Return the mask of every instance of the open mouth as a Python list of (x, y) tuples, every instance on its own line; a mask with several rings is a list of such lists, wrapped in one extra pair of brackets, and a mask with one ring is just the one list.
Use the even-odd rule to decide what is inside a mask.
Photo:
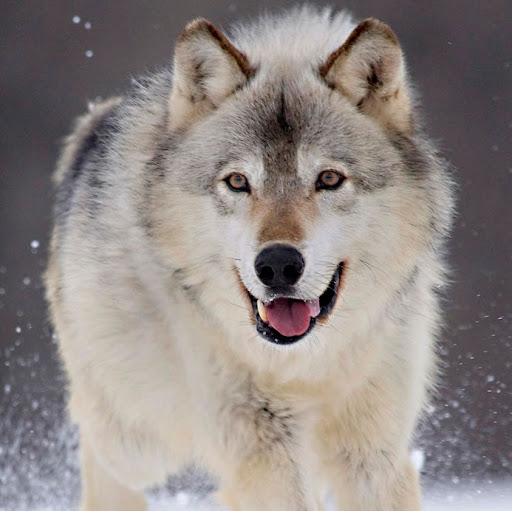
[(340, 262), (327, 288), (322, 295), (315, 299), (306, 301), (285, 297), (279, 297), (269, 302), (265, 303), (253, 296), (247, 291), (250, 298), (256, 323), (256, 328), (260, 335), (270, 342), (281, 345), (292, 344), (298, 341), (308, 334), (314, 327), (317, 321), (327, 318), (335, 306), (339, 292), (344, 263)]

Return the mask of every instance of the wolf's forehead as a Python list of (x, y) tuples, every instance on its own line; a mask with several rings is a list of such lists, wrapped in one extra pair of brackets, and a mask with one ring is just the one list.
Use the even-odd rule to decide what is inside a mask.
[[(273, 105), (261, 121), (258, 137), (263, 161), (263, 167), (268, 176), (276, 175), (279, 176), (287, 175), (289, 176), (297, 173), (297, 150), (302, 134), (301, 123), (299, 122), (300, 112), (291, 108), (289, 102), (286, 98), (283, 90), (278, 97), (274, 99)], [(279, 168), (278, 174), (274, 171)]]
[[(242, 113), (244, 130), (249, 138), (256, 146), (257, 152), (261, 157), (264, 170), (269, 178), (274, 176), (278, 179), (295, 176), (298, 170), (297, 163), (299, 150), (310, 146), (321, 145), (325, 144), (329, 125), (328, 115), (324, 115), (320, 104), (302, 96), (294, 94), (284, 88), (273, 94), (260, 97), (251, 102)], [(337, 136), (338, 143), (342, 138), (342, 130), (338, 125)], [(268, 185), (274, 184), (269, 181)]]
[(253, 102), (249, 103), (248, 107), (252, 109), (252, 115), (247, 116), (262, 144), (269, 144), (296, 143), (303, 139), (313, 129), (317, 130), (319, 124), (327, 120), (321, 118), (328, 113), (322, 104), (320, 98), (311, 98), (305, 91), (301, 92), (283, 84), (280, 88), (265, 95), (257, 96)]

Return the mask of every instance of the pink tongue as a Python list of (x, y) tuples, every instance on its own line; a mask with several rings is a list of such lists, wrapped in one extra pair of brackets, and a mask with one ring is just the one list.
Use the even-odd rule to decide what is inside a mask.
[(319, 305), (313, 302), (307, 302), (285, 298), (279, 298), (265, 305), (266, 312), (270, 326), (286, 337), (296, 336), (304, 334), (309, 327), (311, 316), (315, 317), (319, 312)]

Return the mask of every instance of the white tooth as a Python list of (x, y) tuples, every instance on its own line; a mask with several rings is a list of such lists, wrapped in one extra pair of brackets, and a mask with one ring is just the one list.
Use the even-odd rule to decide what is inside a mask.
[(268, 319), (264, 304), (263, 303), (262, 301), (258, 299), (257, 302), (257, 306), (258, 312), (261, 318), (264, 323), (268, 323)]

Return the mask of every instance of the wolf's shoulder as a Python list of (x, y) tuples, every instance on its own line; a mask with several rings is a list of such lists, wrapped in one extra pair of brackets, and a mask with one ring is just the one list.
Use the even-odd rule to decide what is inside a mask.
[(69, 209), (73, 192), (85, 171), (88, 166), (88, 162), (95, 160), (93, 167), (97, 170), (100, 160), (107, 153), (106, 149), (110, 140), (119, 130), (116, 118), (116, 111), (122, 100), (118, 96), (105, 101), (91, 105), (88, 112), (77, 118), (70, 134), (66, 137), (53, 178), (56, 189), (56, 196), (55, 213), (57, 217), (62, 217)]
[(115, 97), (105, 101), (91, 105), (89, 111), (76, 119), (74, 127), (71, 133), (66, 137), (60, 158), (55, 172), (53, 178), (56, 185), (59, 186), (66, 178), (70, 172), (76, 178), (80, 172), (84, 160), (86, 159), (90, 152), (97, 148), (101, 140), (116, 130), (113, 114), (116, 108), (121, 103), (121, 98)]

